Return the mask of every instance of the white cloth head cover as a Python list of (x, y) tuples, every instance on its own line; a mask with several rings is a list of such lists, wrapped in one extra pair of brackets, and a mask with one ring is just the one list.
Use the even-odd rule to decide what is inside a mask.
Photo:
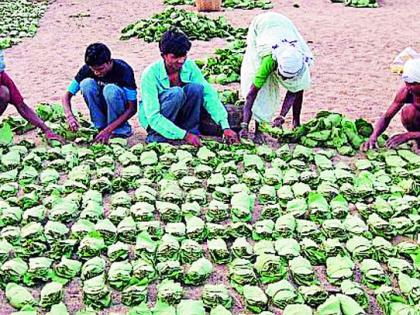
[(277, 61), (279, 73), (286, 78), (292, 78), (296, 77), (303, 71), (305, 67), (304, 56), (300, 50), (296, 47), (290, 43), (285, 43), (278, 46), (273, 47), (273, 55), (275, 60)]
[(420, 58), (415, 58), (417, 59), (411, 59), (407, 61), (404, 65), (404, 67), (402, 77), (403, 80), (408, 83), (420, 83)]
[(2, 72), (6, 69), (5, 68), (4, 54), (3, 50), (0, 50), (0, 72)]

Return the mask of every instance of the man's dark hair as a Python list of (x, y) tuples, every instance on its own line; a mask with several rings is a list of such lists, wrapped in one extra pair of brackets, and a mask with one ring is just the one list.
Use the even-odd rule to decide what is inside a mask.
[(191, 43), (187, 36), (182, 32), (175, 29), (166, 31), (163, 35), (159, 43), (159, 47), (160, 51), (163, 55), (169, 54), (173, 54), (177, 57), (182, 57), (187, 54), (191, 47)]
[(93, 43), (87, 47), (85, 54), (85, 63), (89, 66), (99, 66), (111, 60), (111, 53), (108, 47), (105, 45), (101, 43)]

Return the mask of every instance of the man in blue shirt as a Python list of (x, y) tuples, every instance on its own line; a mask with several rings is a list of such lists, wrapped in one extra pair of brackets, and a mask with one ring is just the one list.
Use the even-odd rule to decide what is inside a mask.
[(95, 128), (99, 130), (94, 142), (107, 143), (111, 137), (122, 137), (126, 138), (132, 135), (132, 129), (128, 121), (136, 112), (137, 93), (133, 70), (125, 61), (118, 59), (111, 59), (111, 53), (108, 47), (101, 43), (94, 43), (87, 47), (85, 55), (85, 64), (79, 71), (74, 79), (69, 86), (62, 100), (62, 102), (68, 123), (72, 131), (78, 131), (79, 125), (71, 109), (71, 98), (80, 90), (89, 109), (91, 119)]
[(220, 101), (217, 93), (214, 89), (204, 78), (200, 70), (193, 60), (187, 59), (187, 54), (191, 47), (191, 43), (184, 33), (174, 30), (170, 30), (164, 33), (159, 43), (162, 59), (147, 67), (142, 75), (141, 86), (142, 100), (139, 105), (139, 116), (140, 124), (148, 131), (146, 142), (164, 142), (168, 140), (183, 140), (192, 145), (197, 146), (201, 145), (199, 129), (201, 110), (205, 109), (216, 123), (220, 125), (223, 130), (223, 136), (228, 144), (234, 143), (238, 141), (237, 135), (229, 126), (227, 111)]

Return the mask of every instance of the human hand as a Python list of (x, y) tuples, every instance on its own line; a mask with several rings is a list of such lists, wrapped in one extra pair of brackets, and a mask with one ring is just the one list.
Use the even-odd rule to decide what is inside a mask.
[(67, 117), (67, 121), (69, 125), (71, 131), (76, 132), (77, 132), (79, 128), (79, 124), (77, 120), (74, 115), (70, 115), (68, 116)]
[(240, 130), (239, 135), (240, 138), (247, 139), (249, 137), (249, 133), (247, 128), (244, 128)]
[(394, 149), (400, 145), (404, 143), (409, 141), (411, 139), (406, 135), (408, 134), (397, 134), (388, 139), (386, 143), (386, 147), (389, 149)]
[(187, 132), (184, 139), (189, 144), (194, 146), (195, 147), (200, 147), (202, 145), (201, 142), (200, 137), (191, 133), (189, 133)]
[(377, 149), (378, 147), (377, 143), (377, 139), (375, 138), (370, 137), (366, 142), (362, 144), (361, 149), (362, 151), (366, 151), (372, 149)]
[(55, 133), (51, 130), (47, 130), (46, 132), (45, 130), (45, 136), (48, 142), (55, 141), (57, 141), (63, 144), (65, 143), (65, 139), (59, 135)]
[(239, 141), (238, 134), (231, 129), (225, 129), (223, 132), (223, 137), (228, 145), (229, 145), (240, 142)]
[(272, 127), (273, 127), (277, 128), (282, 126), (283, 125), (285, 121), (285, 117), (281, 115), (278, 116), (274, 119), (272, 123)]
[(96, 143), (106, 144), (108, 143), (110, 138), (111, 138), (112, 132), (107, 130), (106, 128), (99, 132), (98, 134), (95, 138), (94, 141)]

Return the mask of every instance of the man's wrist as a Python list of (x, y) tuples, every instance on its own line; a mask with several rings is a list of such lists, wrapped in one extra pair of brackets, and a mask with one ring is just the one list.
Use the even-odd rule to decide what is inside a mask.
[(48, 134), (48, 133), (52, 133), (52, 131), (44, 122), (44, 124), (40, 126), (40, 130), (41, 129), (43, 133)]
[(241, 129), (248, 129), (248, 123), (244, 122), (243, 121), (240, 125)]

